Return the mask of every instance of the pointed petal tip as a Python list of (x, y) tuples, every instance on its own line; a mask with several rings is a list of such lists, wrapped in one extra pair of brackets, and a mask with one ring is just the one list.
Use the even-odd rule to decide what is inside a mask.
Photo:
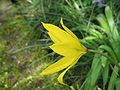
[(43, 22), (40, 23), (44, 26), (45, 23)]
[(46, 75), (42, 72), (41, 71), (40, 76)]
[(57, 78), (57, 79), (60, 84), (68, 86), (68, 85), (63, 82), (64, 81), (59, 80), (59, 78)]
[(63, 24), (63, 20), (61, 16), (60, 23)]
[(48, 75), (49, 74), (44, 71), (43, 71), (39, 74), (42, 76)]
[(65, 73), (67, 72), (65, 71), (63, 71), (58, 77), (57, 79), (59, 83), (63, 85), (68, 86), (66, 83), (65, 84), (63, 78)]
[(65, 84), (63, 78), (67, 71), (78, 62), (79, 58), (76, 58), (78, 59), (74, 62), (66, 69), (61, 73), (57, 79), (59, 83), (64, 85), (68, 86), (70, 85)]
[(45, 23), (43, 22), (41, 22), (42, 26), (45, 28)]

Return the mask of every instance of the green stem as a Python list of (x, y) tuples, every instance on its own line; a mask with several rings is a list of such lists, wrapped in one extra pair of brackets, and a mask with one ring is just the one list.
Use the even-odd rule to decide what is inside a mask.
[(94, 53), (99, 54), (105, 57), (112, 63), (116, 65), (119, 69), (120, 71), (120, 67), (118, 63), (114, 61), (111, 57), (101, 52), (95, 50), (89, 49), (88, 50), (88, 51)]

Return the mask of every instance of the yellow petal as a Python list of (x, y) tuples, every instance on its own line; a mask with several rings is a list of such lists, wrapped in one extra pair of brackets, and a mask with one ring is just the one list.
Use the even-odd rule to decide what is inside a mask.
[(79, 41), (79, 40), (75, 34), (68, 28), (64, 25), (62, 17), (60, 21), (60, 22), (63, 28), (73, 37)]
[(42, 75), (46, 75), (51, 74), (57, 72), (66, 68), (70, 65), (76, 60), (76, 56), (72, 57), (64, 57), (58, 61), (53, 64), (49, 66), (44, 70), (43, 71), (41, 74)]
[[(49, 31), (52, 35), (62, 42), (76, 42), (76, 40), (69, 34), (65, 31), (58, 27), (52, 24), (44, 23), (42, 23), (45, 29)], [(53, 42), (54, 42), (54, 41), (53, 40)]]
[(60, 43), (61, 41), (51, 33), (49, 31), (48, 34), (54, 43)]
[(80, 47), (78, 48), (73, 45), (75, 43), (63, 43), (59, 44), (54, 44), (49, 47), (55, 52), (63, 56), (73, 56), (78, 54), (79, 53), (84, 53), (85, 51), (86, 50), (82, 50)]
[(78, 57), (77, 57), (75, 61), (66, 69), (61, 73), (57, 79), (60, 84), (66, 85), (68, 85), (64, 83), (63, 78), (66, 72), (73, 66), (78, 62), (80, 56)]
[(62, 26), (67, 32), (68, 33), (74, 38), (78, 41), (79, 45), (83, 48), (86, 49), (80, 42), (79, 44), (79, 40), (75, 34), (68, 28), (64, 25), (62, 17), (60, 21), (60, 22)]

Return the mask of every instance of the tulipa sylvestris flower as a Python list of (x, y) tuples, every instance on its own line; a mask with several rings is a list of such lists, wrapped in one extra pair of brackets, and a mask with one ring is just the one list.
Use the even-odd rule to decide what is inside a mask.
[(54, 44), (49, 47), (55, 52), (63, 56), (61, 59), (49, 66), (44, 70), (42, 71), (41, 75), (46, 75), (55, 73), (64, 69), (66, 69), (59, 75), (58, 79), (59, 83), (66, 85), (65, 84), (63, 81), (63, 78), (65, 74), (72, 66), (76, 64), (80, 57), (84, 55), (87, 51), (87, 48), (82, 45), (79, 41), (79, 40), (74, 33), (70, 30), (63, 24), (63, 21), (62, 18), (60, 22), (63, 28), (63, 29), (60, 28), (52, 24), (46, 23), (42, 23), (45, 29), (47, 30), (50, 37), (54, 43)]

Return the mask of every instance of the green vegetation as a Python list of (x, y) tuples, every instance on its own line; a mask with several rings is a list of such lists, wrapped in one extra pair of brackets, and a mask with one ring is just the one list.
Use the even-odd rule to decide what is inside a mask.
[[(18, 2), (13, 3), (9, 0), (1, 0), (0, 3), (0, 90), (97, 90), (101, 88), (103, 90), (120, 90), (120, 65), (119, 67), (120, 59), (120, 11), (119, 0), (56, 0), (15, 0)], [(90, 52), (89, 52), (81, 58), (77, 64), (68, 71), (64, 78), (65, 81), (69, 86), (60, 85), (57, 81), (58, 73), (46, 76), (40, 76), (41, 71), (45, 69), (47, 66), (56, 61), (61, 57), (54, 53), (48, 46), (52, 43), (50, 39), (42, 25), (41, 22), (48, 22), (60, 26), (59, 23), (61, 17), (63, 18), (65, 25), (71, 29), (77, 36), (80, 40), (82, 44), (88, 48)], [(100, 2), (96, 3), (92, 1), (104, 1), (104, 3)]]

